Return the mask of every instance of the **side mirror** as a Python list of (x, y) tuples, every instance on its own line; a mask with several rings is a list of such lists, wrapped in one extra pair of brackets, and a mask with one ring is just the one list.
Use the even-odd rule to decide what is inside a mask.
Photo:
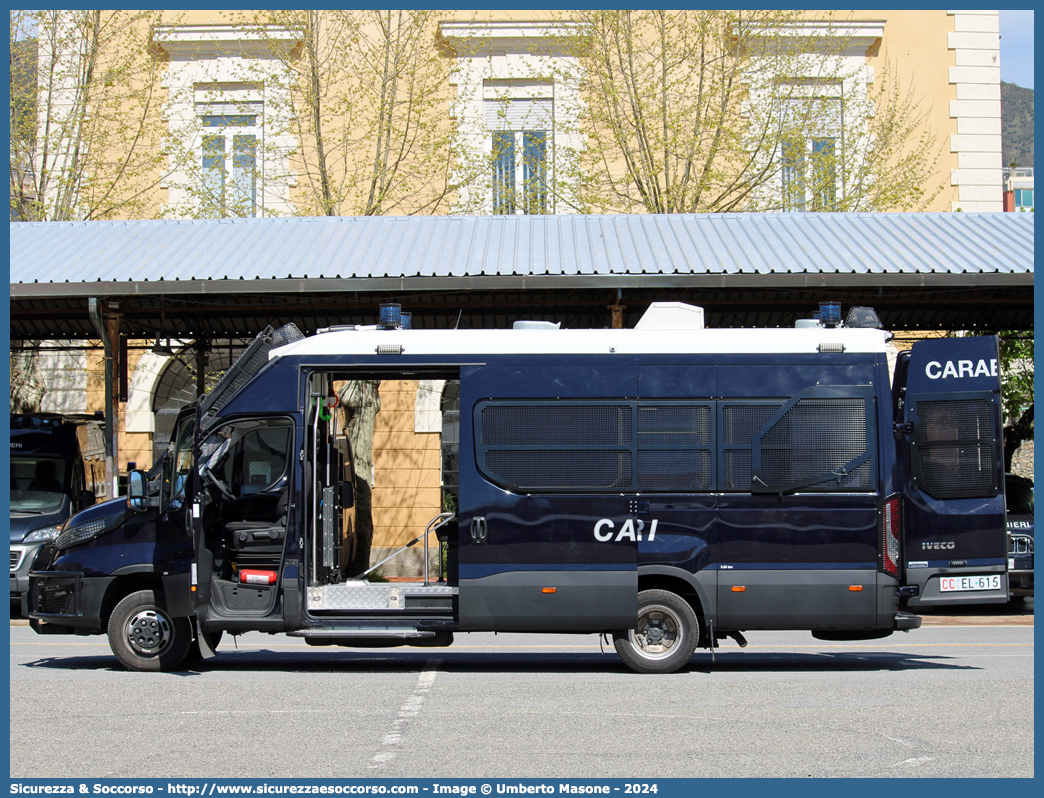
[(76, 497), (75, 501), (78, 512), (94, 505), (96, 501), (96, 497), (94, 491), (84, 490)]
[(131, 470), (128, 475), (128, 487), (127, 502), (129, 507), (136, 512), (143, 512), (147, 510), (148, 503), (147, 494), (147, 479), (144, 471), (140, 470)]
[(347, 480), (342, 483), (342, 500), (341, 504), (342, 508), (346, 509), (354, 506), (355, 501), (354, 490), (354, 484), (349, 480)]

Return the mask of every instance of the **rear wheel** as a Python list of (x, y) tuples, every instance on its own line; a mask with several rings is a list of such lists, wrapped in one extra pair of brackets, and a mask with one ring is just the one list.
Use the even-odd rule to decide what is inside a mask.
[(682, 597), (668, 591), (652, 589), (638, 593), (638, 620), (635, 629), (613, 632), (615, 648), (622, 659), (632, 670), (641, 673), (673, 673), (685, 665), (695, 649), (699, 634), (699, 623), (691, 606)]
[(167, 613), (163, 594), (153, 590), (142, 590), (128, 595), (117, 604), (110, 617), (107, 631), (111, 649), (121, 664), (129, 670), (142, 671), (169, 671), (175, 669), (184, 659), (192, 643), (191, 624), (188, 618), (174, 618)]

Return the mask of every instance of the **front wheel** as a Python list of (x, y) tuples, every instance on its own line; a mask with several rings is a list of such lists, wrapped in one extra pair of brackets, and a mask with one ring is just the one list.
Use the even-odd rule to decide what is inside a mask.
[(691, 606), (677, 594), (663, 590), (651, 589), (638, 593), (638, 620), (635, 629), (613, 632), (614, 644), (619, 655), (628, 667), (639, 673), (673, 673), (686, 664), (694, 651), (699, 637), (699, 622)]
[(174, 618), (166, 612), (164, 594), (153, 590), (142, 590), (128, 595), (117, 604), (110, 617), (107, 630), (110, 647), (121, 664), (129, 670), (142, 671), (172, 671), (184, 660), (192, 642), (191, 621), (186, 617)]

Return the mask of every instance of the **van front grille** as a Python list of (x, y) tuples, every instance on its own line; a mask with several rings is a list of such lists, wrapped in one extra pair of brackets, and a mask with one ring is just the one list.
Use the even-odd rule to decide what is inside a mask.
[(1033, 538), (1022, 535), (1009, 535), (1009, 542), (1008, 551), (1010, 555), (1027, 555), (1033, 553)]

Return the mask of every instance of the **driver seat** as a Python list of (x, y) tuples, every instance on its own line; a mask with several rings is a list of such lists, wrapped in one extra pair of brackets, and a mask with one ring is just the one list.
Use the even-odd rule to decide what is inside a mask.
[(276, 520), (244, 520), (228, 522), (224, 527), (232, 543), (233, 551), (261, 555), (281, 554), (286, 532), (289, 488), (285, 488), (281, 494), (276, 507)]

